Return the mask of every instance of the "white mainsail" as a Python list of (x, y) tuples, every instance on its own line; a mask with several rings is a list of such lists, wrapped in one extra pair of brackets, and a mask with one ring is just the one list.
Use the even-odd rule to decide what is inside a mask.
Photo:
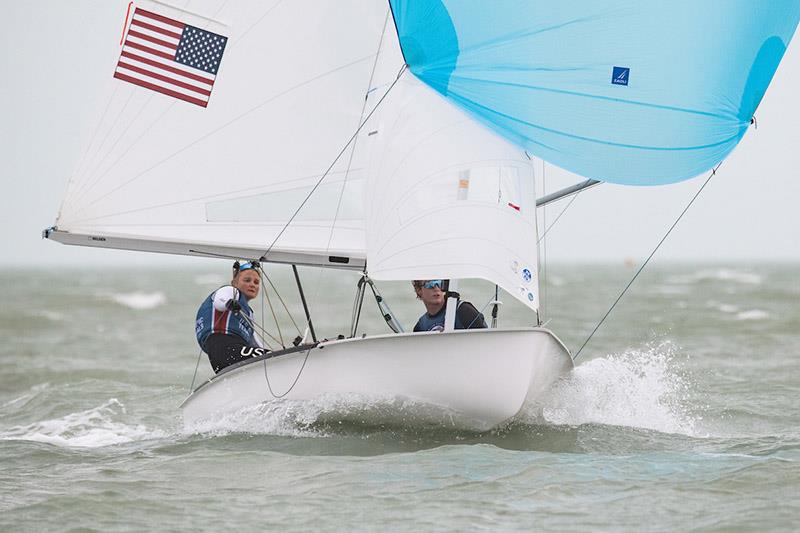
[[(69, 243), (180, 253), (219, 253), (247, 257), (260, 257), (276, 239), (269, 258), (325, 265), (330, 255), (351, 258), (350, 266), (363, 266), (364, 246), (361, 193), (365, 176), (363, 166), (350, 145), (341, 157), (337, 157), (359, 125), (381, 37), (387, 23), (387, 5), (354, 1), (326, 2), (228, 2), (192, 1), (187, 8), (202, 17), (158, 3), (140, 2), (136, 5), (229, 37), (208, 107), (204, 108), (114, 78), (100, 104), (102, 113), (83, 158), (72, 177), (52, 237)], [(287, 227), (294, 212), (335, 160), (323, 183)]]
[[(228, 3), (208, 0), (191, 2), (184, 11), (159, 2), (141, 2), (137, 6), (229, 37), (207, 108), (113, 78), (101, 106), (102, 113), (87, 150), (71, 179), (52, 237), (66, 243), (185, 254), (259, 257), (267, 252), (267, 261), (362, 268), (367, 264), (375, 279), (483, 278), (496, 283), (534, 310), (538, 307), (535, 205), (532, 164), (521, 150), (483, 127), (408, 72), (396, 80), (404, 62), (388, 5), (378, 2)], [(159, 31), (136, 25), (133, 32), (163, 39)], [(147, 55), (141, 48), (129, 49), (127, 43), (121, 51)], [(158, 44), (145, 39), (141, 44), (158, 49)]]

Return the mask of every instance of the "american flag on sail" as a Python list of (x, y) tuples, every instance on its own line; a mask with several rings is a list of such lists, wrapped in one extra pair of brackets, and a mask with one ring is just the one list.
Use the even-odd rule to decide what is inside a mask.
[(207, 106), (227, 41), (225, 37), (137, 7), (128, 28), (114, 77), (203, 107)]

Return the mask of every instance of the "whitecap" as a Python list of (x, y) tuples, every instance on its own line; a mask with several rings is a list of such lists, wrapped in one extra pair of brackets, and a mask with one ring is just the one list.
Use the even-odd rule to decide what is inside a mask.
[(184, 425), (184, 431), (188, 434), (203, 434), (218, 436), (236, 433), (257, 434), (298, 437), (327, 437), (328, 433), (325, 428), (345, 423), (369, 427), (391, 425), (402, 427), (453, 427), (456, 414), (442, 407), (390, 395), (366, 395), (355, 393), (332, 393), (320, 395), (312, 399), (304, 400), (275, 399), (227, 413), (218, 413)]
[(769, 313), (765, 311), (757, 309), (753, 309), (755, 310), (750, 310), (741, 312), (737, 314), (736, 318), (739, 320), (760, 320), (765, 319), (769, 317)]
[(132, 309), (143, 310), (153, 309), (165, 304), (167, 300), (165, 294), (161, 292), (146, 293), (142, 292), (135, 292), (131, 293), (116, 293), (110, 295), (111, 299), (117, 303)]
[(320, 411), (313, 402), (308, 402), (293, 400), (274, 400), (268, 402), (246, 407), (236, 411), (213, 415), (184, 426), (184, 433), (189, 434), (201, 434), (213, 436), (223, 436), (237, 433), (258, 434), (298, 437), (304, 437), (325, 436), (320, 432), (308, 428), (315, 422)]
[(682, 284), (689, 283), (694, 283), (704, 281), (726, 281), (739, 283), (756, 285), (762, 283), (762, 276), (749, 272), (721, 268), (719, 269), (705, 269), (689, 275), (681, 276), (674, 276), (669, 278), (669, 282)]
[(679, 374), (672, 347), (666, 342), (643, 351), (633, 350), (588, 361), (576, 367), (573, 372), (559, 382), (542, 398), (529, 408), (526, 413), (529, 422), (542, 422), (559, 425), (603, 424), (647, 429), (661, 432), (698, 436), (696, 426), (697, 418), (690, 414), (688, 406), (684, 404), (689, 383)]
[(65, 314), (54, 311), (48, 310), (36, 310), (29, 313), (35, 317), (41, 317), (53, 322), (59, 322), (64, 321), (66, 317)]
[(688, 288), (683, 286), (667, 285), (664, 285), (655, 287), (655, 291), (659, 294), (667, 296), (680, 295), (686, 294), (690, 291)]
[(12, 427), (0, 433), (0, 440), (21, 440), (46, 443), (66, 447), (95, 448), (164, 437), (165, 432), (150, 429), (140, 424), (129, 424), (119, 420), (126, 415), (124, 404), (113, 398), (98, 407), (70, 414), (63, 417), (34, 423), (29, 425)]
[(31, 387), (28, 392), (14, 399), (7, 401), (0, 406), (1, 409), (10, 408), (20, 408), (39, 395), (43, 391), (47, 390), (51, 385), (47, 382), (38, 384)]
[(706, 302), (706, 307), (716, 309), (724, 313), (735, 313), (739, 311), (739, 309), (736, 305), (721, 303), (713, 300)]

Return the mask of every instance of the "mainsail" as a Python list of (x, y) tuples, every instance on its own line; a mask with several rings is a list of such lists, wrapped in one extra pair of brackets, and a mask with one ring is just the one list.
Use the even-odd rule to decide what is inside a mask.
[[(362, 207), (365, 170), (355, 143), (347, 143), (362, 121), (376, 55), (386, 26), (391, 24), (386, 4), (356, 2), (232, 2), (209, 0), (188, 2), (183, 10), (158, 2), (136, 2), (136, 7), (228, 38), (207, 108), (111, 76), (120, 69), (108, 64), (110, 84), (100, 103), (100, 113), (84, 155), (72, 176), (51, 238), (77, 244), (177, 253), (259, 257), (270, 249), (270, 260), (312, 264), (337, 264), (362, 269), (365, 257)], [(165, 37), (151, 20), (151, 28), (129, 25), (126, 31), (146, 35), (145, 48), (129, 50), (137, 55), (159, 59)], [(300, 212), (291, 217), (325, 173), (325, 178)]]

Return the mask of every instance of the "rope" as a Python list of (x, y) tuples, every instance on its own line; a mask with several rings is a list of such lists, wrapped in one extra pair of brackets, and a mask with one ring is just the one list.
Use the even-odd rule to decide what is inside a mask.
[(194, 389), (194, 385), (198, 371), (201, 358), (201, 357), (203, 353), (202, 347), (198, 353), (196, 364), (196, 365), (191, 383), (189, 389), (190, 394)]
[[(544, 233), (540, 237), (539, 241), (543, 241), (548, 233), (556, 224), (562, 216), (572, 204), (578, 196), (582, 191), (578, 191), (578, 192), (574, 194), (568, 203), (551, 224), (546, 228)], [(543, 209), (547, 209), (544, 206)]]
[(334, 166), (345, 152), (350, 144), (354, 141), (356, 137), (363, 127), (369, 120), (395, 86), (408, 66), (404, 64), (398, 73), (395, 79), (381, 98), (345, 144), (329, 166), (289, 219), (269, 246), (261, 256), (266, 257), (283, 234), (311, 197)]
[(676, 226), (704, 189), (716, 173), (717, 169), (721, 166), (722, 162), (720, 162), (712, 170), (708, 177), (701, 186), (653, 250), (608, 310), (589, 335), (573, 358), (573, 361), (576, 360), (584, 348), (618, 303), (647, 265), (651, 259)]
[[(266, 287), (263, 291), (263, 299), (266, 299), (268, 305), (272, 315), (278, 334), (280, 340), (279, 343), (284, 349), (286, 346), (282, 334), (278, 319), (267, 290), (266, 291)], [(260, 268), (256, 270), (259, 271), (259, 275), (267, 278), (266, 274)], [(275, 290), (275, 291), (277, 295), (277, 290)]]
[(316, 346), (311, 346), (306, 352), (304, 358), (303, 363), (292, 384), (283, 394), (277, 395), (273, 390), (270, 383), (267, 370), (267, 363), (268, 357), (263, 360), (264, 375), (270, 394), (276, 399), (280, 399), (284, 397), (290, 393), (293, 389), (299, 380), (299, 379), (302, 374), (308, 360), (311, 350)]
[(290, 320), (299, 334), (303, 334), (293, 317), (285, 302), (281, 296), (277, 288), (272, 281), (266, 274), (263, 270), (263, 268), (259, 268), (262, 272), (264, 277), (275, 292), (275, 294), (279, 300), (279, 301), (286, 312)]

